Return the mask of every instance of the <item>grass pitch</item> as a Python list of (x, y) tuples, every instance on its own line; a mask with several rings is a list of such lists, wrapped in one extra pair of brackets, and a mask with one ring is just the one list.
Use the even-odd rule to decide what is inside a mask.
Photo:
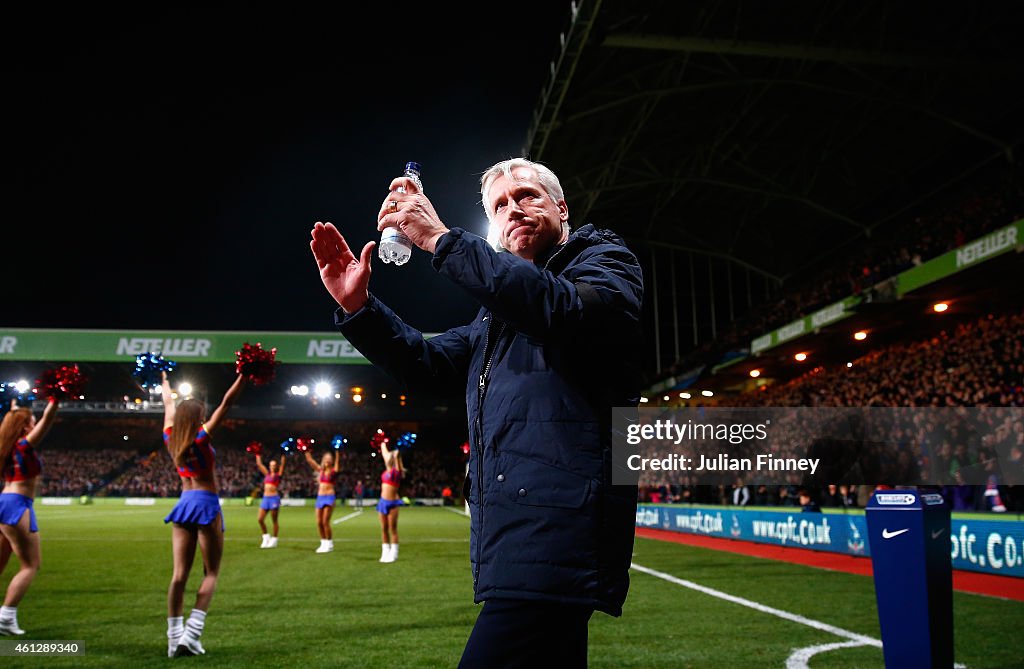
[[(166, 592), (171, 569), (170, 530), (162, 521), (172, 505), (170, 500), (148, 508), (110, 504), (36, 508), (41, 529), (43, 567), (19, 609), (19, 621), (29, 634), (18, 640), (80, 640), (87, 654), (77, 657), (2, 657), (0, 667), (166, 667), (170, 664), (207, 667), (356, 668), (424, 668), (455, 667), (480, 607), (474, 605), (468, 559), (468, 519), (454, 510), (422, 507), (403, 508), (400, 519), (401, 552), (397, 563), (381, 565), (379, 523), (372, 507), (334, 526), (335, 552), (314, 554), (319, 542), (312, 508), (282, 508), (279, 548), (262, 550), (255, 506), (225, 505), (226, 541), (221, 577), (203, 635), (206, 656), (171, 659), (166, 658)], [(633, 571), (630, 593), (621, 619), (595, 613), (590, 626), (590, 666), (596, 668), (662, 668), (785, 667), (799, 649), (849, 641), (805, 622), (819, 622), (876, 640), (880, 638), (871, 578), (637, 538), (634, 559), (636, 565), (711, 589), (702, 593), (648, 573)], [(954, 593), (956, 661), (976, 669), (1024, 667), (1024, 603)], [(802, 666), (812, 669), (883, 668), (882, 651), (877, 646), (861, 645), (810, 653)], [(187, 616), (202, 570), (198, 556), (186, 594)], [(757, 604), (759, 610), (715, 595), (721, 592)], [(17, 564), (13, 557), (2, 578), (4, 588)], [(352, 512), (337, 508), (335, 521)], [(794, 614), (798, 619), (779, 617), (778, 611)]]

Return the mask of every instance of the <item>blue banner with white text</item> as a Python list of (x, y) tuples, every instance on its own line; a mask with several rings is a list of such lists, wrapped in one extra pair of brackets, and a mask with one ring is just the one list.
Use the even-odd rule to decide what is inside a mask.
[[(869, 556), (866, 520), (863, 514), (805, 513), (798, 511), (759, 511), (719, 507), (676, 507), (639, 505), (636, 516), (636, 526), (759, 543), (810, 549), (860, 556)], [(951, 556), (953, 569), (973, 571), (1024, 578), (1024, 522), (1013, 520), (981, 520), (952, 518)]]

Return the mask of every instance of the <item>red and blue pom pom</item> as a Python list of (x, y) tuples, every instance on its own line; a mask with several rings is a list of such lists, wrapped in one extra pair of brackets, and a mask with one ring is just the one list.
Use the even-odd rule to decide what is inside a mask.
[(297, 439), (290, 437), (281, 442), (280, 446), (281, 450), (285, 453), (289, 453), (296, 449), (297, 445)]
[(313, 444), (315, 440), (305, 437), (299, 437), (295, 442), (297, 450), (301, 452), (305, 452), (309, 450), (310, 446)]
[(337, 450), (341, 450), (348, 444), (348, 439), (343, 436), (339, 434), (334, 436), (331, 441), (331, 445), (333, 449)]
[(59, 400), (78, 399), (84, 395), (84, 387), (87, 380), (76, 363), (72, 365), (65, 365), (44, 371), (36, 383), (35, 393), (43, 397)]
[(247, 341), (240, 350), (236, 351), (237, 360), (236, 365), (237, 373), (245, 377), (255, 385), (265, 385), (275, 378), (277, 361), (275, 359), (277, 347), (265, 351), (259, 342), (251, 346)]
[(262, 443), (254, 440), (249, 443), (246, 448), (246, 451), (255, 455), (262, 455)]
[(382, 444), (389, 444), (389, 439), (384, 433), (382, 429), (378, 428), (371, 438), (370, 443), (373, 449), (379, 451), (381, 448)]
[(162, 372), (172, 372), (177, 363), (173, 361), (167, 360), (159, 353), (152, 352), (148, 352), (137, 356), (135, 369), (133, 370), (132, 374), (143, 388), (160, 386), (162, 382)]
[(412, 432), (405, 432), (396, 440), (395, 447), (398, 450), (406, 450), (412, 447), (415, 443), (417, 438), (417, 434)]

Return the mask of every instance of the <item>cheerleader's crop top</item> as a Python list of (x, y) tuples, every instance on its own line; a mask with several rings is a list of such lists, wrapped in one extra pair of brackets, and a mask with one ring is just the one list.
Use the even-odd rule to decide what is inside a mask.
[(398, 487), (401, 480), (401, 471), (396, 468), (391, 468), (382, 473), (381, 478), (382, 483), (389, 484)]
[[(182, 465), (177, 466), (179, 476), (186, 478), (207, 478), (213, 473), (215, 464), (215, 452), (211, 444), (211, 440), (204, 426), (200, 428), (193, 442), (184, 454)], [(172, 428), (168, 427), (162, 432), (165, 444), (169, 443)]]
[(42, 470), (42, 462), (32, 445), (26, 438), (20, 438), (3, 465), (3, 477), (5, 482), (13, 482), (30, 480), (40, 475)]

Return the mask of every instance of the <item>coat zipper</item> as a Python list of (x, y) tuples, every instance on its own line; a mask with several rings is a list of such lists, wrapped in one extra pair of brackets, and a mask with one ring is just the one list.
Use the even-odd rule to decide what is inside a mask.
[[(484, 344), (485, 357), (483, 368), (478, 380), (478, 408), (476, 418), (478, 465), (477, 470), (479, 526), (474, 575), (474, 590), (478, 587), (482, 540), (483, 536), (484, 500), (483, 480), (485, 447), (483, 436), (483, 423), (482, 419), (484, 399), (486, 394), (488, 378), (495, 353), (497, 349), (497, 343), (507, 327), (506, 323), (502, 322), (495, 336), (495, 347), (490, 350), (491, 335), (494, 325), (494, 316), (492, 312), (489, 316), (490, 320), (485, 331)], [(543, 270), (547, 270), (549, 264), (565, 247), (559, 249), (545, 262)], [(493, 452), (498, 453), (497, 444)]]
[[(482, 532), (484, 516), (484, 491), (483, 487), (484, 457), (485, 448), (484, 441), (482, 416), (484, 399), (486, 394), (487, 382), (495, 351), (490, 349), (491, 334), (494, 324), (494, 318), (492, 313), (485, 333), (484, 342), (485, 359), (483, 368), (478, 380), (478, 408), (476, 418), (478, 465), (477, 469), (479, 526), (477, 546), (476, 565), (474, 576), (474, 588), (478, 582), (481, 557)], [(501, 337), (507, 324), (502, 323), (495, 337), (495, 343)]]

